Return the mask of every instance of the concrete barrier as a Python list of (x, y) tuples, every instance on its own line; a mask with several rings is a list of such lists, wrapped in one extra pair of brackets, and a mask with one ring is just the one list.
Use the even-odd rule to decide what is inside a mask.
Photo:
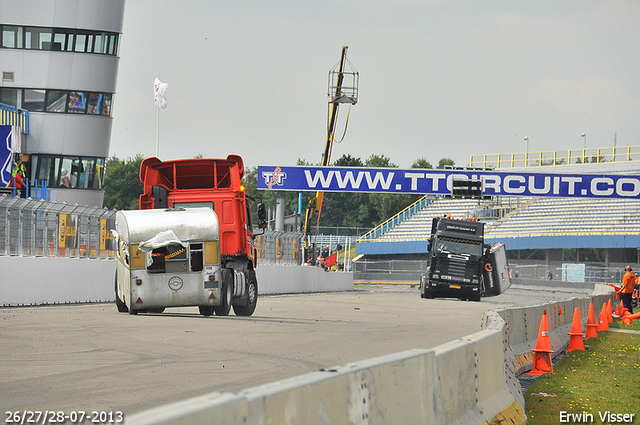
[(114, 300), (114, 281), (116, 264), (114, 260), (75, 258), (23, 257), (11, 257), (1, 256), (0, 261), (0, 269), (2, 273), (0, 280), (0, 306), (33, 305), (97, 302), (109, 302)]
[(350, 291), (353, 290), (353, 272), (325, 272), (321, 267), (274, 265), (258, 265), (256, 269), (256, 274), (258, 278), (259, 293), (264, 294), (277, 294), (319, 292)]
[(614, 295), (603, 291), (592, 296), (532, 306), (497, 310), (485, 313), (481, 331), (430, 350), (412, 350), (315, 372), (230, 394), (215, 393), (138, 413), (128, 416), (125, 423), (131, 425), (149, 425), (186, 423), (195, 424), (247, 424), (251, 425), (284, 424), (433, 424), (444, 425), (496, 423), (525, 424), (524, 399), (517, 377), (523, 372), (530, 369), (533, 358), (530, 351), (536, 345), (542, 314), (547, 311), (552, 348), (559, 354), (568, 344), (568, 333), (575, 306), (580, 308), (581, 321), (585, 323), (590, 301), (600, 306)]
[[(92, 259), (84, 258), (0, 256), (0, 268), (3, 274), (0, 278), (0, 306), (41, 305), (69, 303), (114, 302), (114, 282), (116, 263), (114, 259)], [(353, 278), (351, 272), (326, 272), (317, 267), (270, 265), (259, 265), (256, 270), (260, 294), (277, 294), (315, 292), (348, 291), (353, 290)]]

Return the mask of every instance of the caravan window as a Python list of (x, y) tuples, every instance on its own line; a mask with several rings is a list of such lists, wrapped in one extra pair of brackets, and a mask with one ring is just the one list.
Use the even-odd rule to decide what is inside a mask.
[(175, 273), (191, 271), (195, 272), (202, 271), (204, 262), (203, 251), (203, 243), (191, 243), (186, 249), (180, 245), (169, 245), (154, 249), (151, 253), (151, 263), (147, 268), (148, 273)]

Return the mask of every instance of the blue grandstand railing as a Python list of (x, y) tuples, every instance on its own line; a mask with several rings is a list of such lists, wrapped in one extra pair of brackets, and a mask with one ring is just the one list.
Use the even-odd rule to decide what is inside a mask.
[(20, 127), (23, 134), (29, 134), (29, 112), (25, 110), (18, 109), (12, 106), (0, 103), (0, 125), (9, 125), (16, 126)]
[(358, 239), (356, 242), (359, 243), (370, 241), (377, 238), (381, 235), (410, 217), (433, 201), (432, 199), (428, 199), (428, 195), (425, 195), (413, 204), (409, 206), (388, 220), (379, 225)]

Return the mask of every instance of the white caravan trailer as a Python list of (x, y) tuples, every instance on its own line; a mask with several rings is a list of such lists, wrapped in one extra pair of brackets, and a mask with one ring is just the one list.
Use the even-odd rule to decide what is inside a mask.
[(118, 311), (134, 314), (141, 312), (161, 312), (167, 307), (198, 306), (202, 315), (209, 316), (214, 312), (218, 315), (229, 315), (233, 285), (233, 277), (229, 269), (222, 270), (220, 264), (218, 216), (209, 208), (179, 208), (175, 209), (164, 209), (118, 211), (116, 216), (117, 266), (115, 288)]

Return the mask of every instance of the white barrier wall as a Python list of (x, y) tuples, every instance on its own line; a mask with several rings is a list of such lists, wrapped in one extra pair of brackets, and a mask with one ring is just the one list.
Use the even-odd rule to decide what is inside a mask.
[(3, 273), (0, 277), (0, 306), (59, 304), (60, 303), (109, 302), (114, 301), (114, 284), (116, 264), (114, 260), (99, 260), (95, 259), (0, 256), (0, 269)]
[[(116, 264), (115, 260), (100, 259), (0, 256), (0, 306), (40, 305), (66, 303), (107, 302), (114, 302), (114, 284)], [(266, 265), (259, 265), (256, 270), (260, 294), (273, 294), (338, 291), (353, 291), (353, 278), (351, 272), (326, 272), (317, 267)]]
[(579, 309), (584, 324), (590, 301), (599, 312), (604, 302), (612, 298), (611, 292), (588, 297), (527, 307), (490, 311), (485, 314), (482, 331), (437, 347), (432, 350), (412, 350), (315, 372), (234, 393), (214, 393), (127, 416), (125, 423), (130, 425), (225, 424), (252, 425), (281, 424), (416, 424), (461, 425), (493, 423), (526, 424), (524, 401), (517, 376), (531, 367), (531, 350), (536, 344), (543, 312), (547, 310), (552, 348), (560, 353), (568, 343), (567, 324), (571, 324), (575, 306)]
[(275, 294), (340, 291), (349, 291), (353, 290), (353, 272), (325, 272), (321, 267), (266, 265), (259, 265), (256, 269), (256, 273), (258, 280), (259, 293), (264, 294)]

